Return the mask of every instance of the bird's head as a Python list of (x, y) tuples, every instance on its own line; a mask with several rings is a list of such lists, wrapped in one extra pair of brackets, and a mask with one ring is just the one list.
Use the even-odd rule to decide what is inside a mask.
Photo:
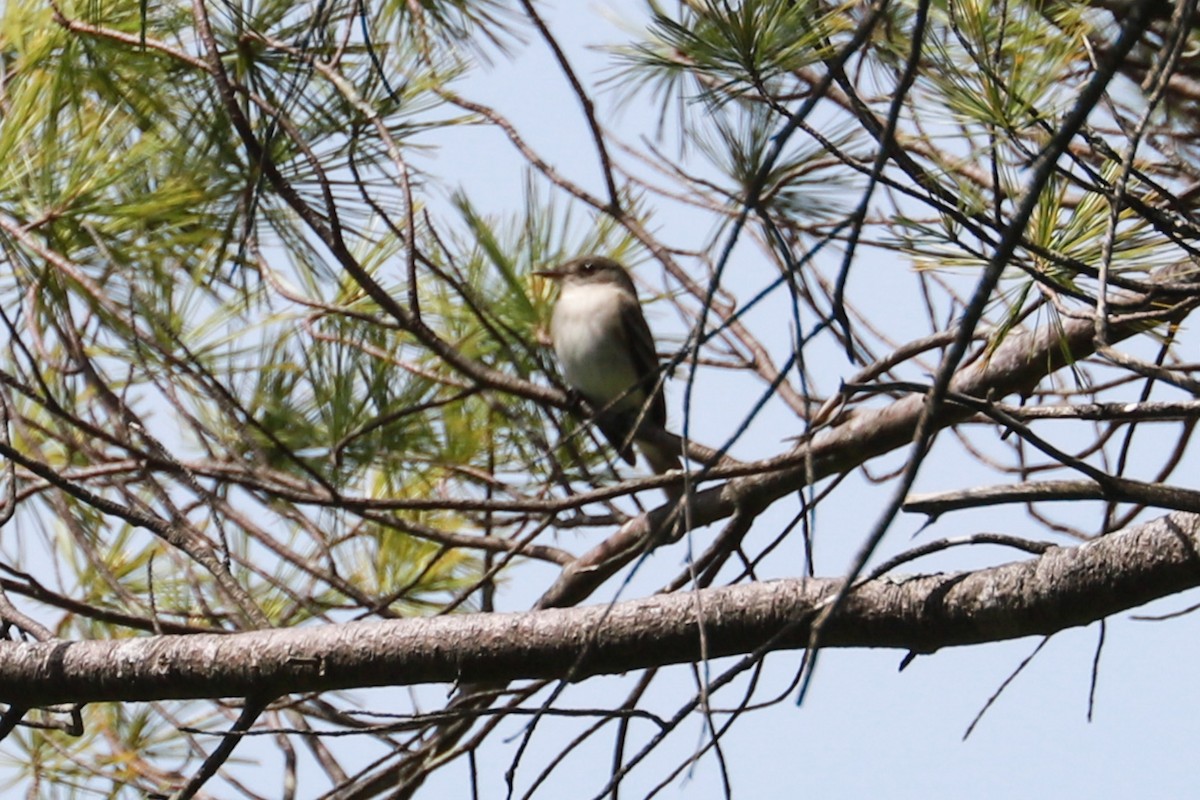
[(590, 255), (571, 260), (554, 269), (538, 270), (534, 274), (560, 283), (564, 289), (576, 286), (614, 284), (635, 292), (632, 281), (625, 269), (615, 260), (601, 256)]

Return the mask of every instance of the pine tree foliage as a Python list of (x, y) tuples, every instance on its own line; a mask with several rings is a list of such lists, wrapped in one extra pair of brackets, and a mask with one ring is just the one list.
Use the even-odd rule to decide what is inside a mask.
[[(905, 512), (934, 516), (994, 505), (1023, 504), (1038, 527), (978, 538), (1036, 560), (1080, 544), (1168, 520), (1191, 532), (1197, 383), (1188, 315), (1200, 302), (1196, 272), (1200, 22), (1194, 2), (649, 0), (625, 21), (626, 39), (603, 50), (603, 73), (584, 73), (556, 37), (555, 16), (585, 11), (521, 1), (10, 0), (0, 12), (0, 606), (11, 672), (0, 684), (7, 776), (28, 796), (407, 797), (494, 741), (506, 746), (517, 796), (542, 796), (593, 736), (610, 742), (612, 769), (578, 796), (608, 796), (640, 768), (650, 790), (671, 784), (691, 763), (650, 758), (689, 719), (705, 719), (695, 758), (714, 759), (729, 776), (720, 737), (761, 702), (755, 679), (768, 650), (799, 647), (790, 664), (804, 686), (825, 644), (905, 646), (870, 627), (872, 580), (951, 543), (907, 545), (888, 536)], [(688, 473), (653, 476), (619, 464), (558, 376), (545, 340), (553, 289), (532, 272), (583, 253), (606, 253), (634, 268), (671, 382), (670, 443), (688, 457)], [(611, 654), (599, 624), (561, 671), (495, 609), (557, 609), (714, 589), (695, 626), (774, 576), (811, 576), (827, 512), (868, 504), (876, 522), (855, 534), (856, 557), (774, 636), (711, 640), (698, 652)], [(439, 618), (493, 632), (424, 643), (429, 659), (454, 654), (435, 701), (333, 691), (418, 682), (378, 671), (395, 653), (364, 632), (362, 673), (323, 684), (324, 667), (231, 697), (203, 674), (278, 675), (269, 634), (345, 633), (349, 653), (362, 620), (395, 620), (402, 633)], [(570, 102), (545, 113), (575, 126), (568, 164), (478, 82), (535, 53), (545, 61), (547, 85), (570, 86)], [(1094, 613), (1054, 615), (1054, 627), (1083, 624), (1151, 597), (1096, 574), (1092, 584), (1011, 585), (1013, 617), (987, 628), (992, 639), (1051, 633), (1023, 601), (1102, 597)], [(575, 708), (563, 698), (572, 677), (627, 671), (629, 684), (560, 740), (540, 739), (539, 722)], [(96, 660), (94, 681), (67, 679), (54, 660), (76, 643), (185, 647), (180, 662)], [(453, 163), (461, 142), (524, 170), (503, 211)], [(967, 643), (947, 605), (909, 643)], [(687, 697), (655, 694), (676, 661), (706, 662)], [(528, 645), (502, 679), (480, 680), (473, 659)], [(168, 677), (152, 697), (121, 683), (122, 670), (159, 667)], [(1151, 570), (1134, 543), (1114, 571)], [(5, 689), (28, 662), (36, 691)], [(558, 754), (527, 769), (521, 760), (534, 744)], [(687, 507), (662, 502), (665, 484), (685, 487)], [(648, 132), (629, 122), (648, 104), (655, 112)], [(212, 660), (223, 639), (232, 661)]]

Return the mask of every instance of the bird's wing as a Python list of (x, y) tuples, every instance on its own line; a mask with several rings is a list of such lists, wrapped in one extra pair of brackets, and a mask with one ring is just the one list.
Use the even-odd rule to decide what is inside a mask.
[(635, 299), (622, 305), (621, 312), (622, 328), (641, 388), (650, 398), (650, 406), (646, 417), (660, 427), (666, 428), (666, 411), (665, 400), (660, 379), (660, 367), (655, 349), (654, 340), (640, 305)]
[(602, 414), (595, 416), (594, 422), (604, 436), (611, 444), (623, 461), (631, 466), (637, 462), (632, 442), (634, 438), (630, 436), (630, 417), (624, 415)]

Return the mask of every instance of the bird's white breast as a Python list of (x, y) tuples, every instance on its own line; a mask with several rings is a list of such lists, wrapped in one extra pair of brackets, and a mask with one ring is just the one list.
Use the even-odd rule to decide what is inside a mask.
[[(558, 362), (568, 383), (595, 404), (604, 405), (636, 384), (638, 377), (628, 350), (621, 315), (622, 304), (629, 301), (619, 286), (605, 284), (581, 286), (564, 286), (551, 319), (551, 333)], [(620, 409), (639, 407), (643, 400), (641, 391), (631, 392), (614, 407)]]

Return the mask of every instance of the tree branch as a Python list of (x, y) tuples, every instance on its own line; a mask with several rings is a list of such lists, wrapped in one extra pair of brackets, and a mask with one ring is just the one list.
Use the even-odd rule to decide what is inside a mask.
[[(831, 475), (857, 468), (870, 459), (910, 443), (926, 402), (925, 395), (913, 395), (883, 408), (853, 411), (832, 427), (817, 431), (811, 438), (801, 441), (791, 453), (758, 466), (757, 473), (724, 484), (698, 493), (691, 498), (690, 523), (696, 528), (730, 516), (739, 509), (764, 508), (777, 499)], [(1027, 395), (1045, 377), (1065, 365), (1083, 360), (1095, 352), (1092, 318), (1064, 319), (1061, 326), (1011, 333), (985, 358), (958, 373), (950, 383), (948, 392), (977, 397), (1002, 397), (1010, 394)], [(540, 607), (560, 607), (580, 602), (644, 548), (673, 518), (669, 504), (629, 521), (619, 531), (568, 566), (539, 602)], [(968, 419), (975, 411), (963, 407), (942, 407), (935, 421), (936, 428), (948, 427)], [(1110, 341), (1117, 342), (1147, 330), (1145, 321), (1114, 324), (1110, 329)], [(1191, 297), (1162, 310), (1162, 320), (1178, 320), (1200, 304), (1200, 297)], [(1160, 271), (1156, 278), (1166, 282), (1177, 278), (1183, 267)], [(1138, 297), (1131, 295), (1120, 299), (1150, 303), (1157, 299), (1152, 293)]]
[[(274, 695), (390, 685), (586, 677), (764, 650), (798, 649), (807, 645), (810, 623), (839, 590), (841, 579), (785, 580), (650, 597), (611, 605), (508, 614), (486, 613), (215, 635), (160, 636), (114, 641), (24, 643), (0, 641), (0, 700), (34, 706), (76, 702), (127, 701)], [(1200, 585), (1200, 515), (1177, 513), (1071, 548), (1052, 548), (1040, 557), (977, 571), (870, 580), (860, 585), (823, 631), (823, 647), (889, 647), (927, 653), (943, 648), (1045, 634), (1102, 620), (1109, 615)]]

